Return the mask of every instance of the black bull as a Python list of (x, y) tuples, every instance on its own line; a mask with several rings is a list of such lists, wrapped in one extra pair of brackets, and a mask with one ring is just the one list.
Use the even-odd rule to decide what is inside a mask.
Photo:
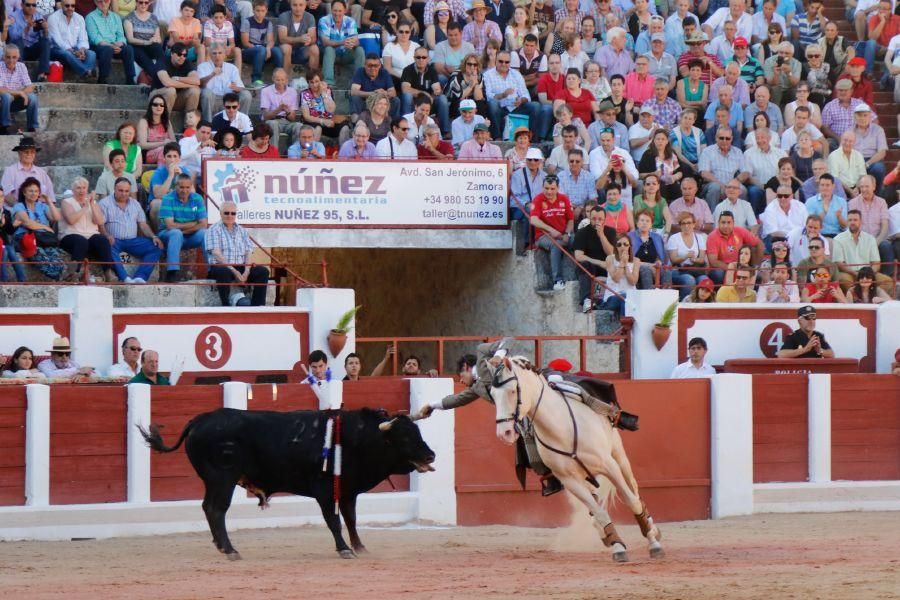
[(343, 539), (340, 520), (334, 509), (334, 479), (330, 469), (323, 473), (322, 454), (326, 424), (329, 414), (321, 411), (270, 412), (221, 409), (196, 416), (186, 425), (175, 445), (166, 447), (157, 426), (151, 425), (149, 432), (138, 427), (150, 447), (159, 452), (173, 452), (184, 442), (188, 458), (206, 487), (202, 504), (216, 547), (231, 559), (241, 558), (229, 541), (224, 520), (236, 485), (241, 485), (259, 497), (261, 507), (265, 507), (269, 496), (278, 491), (315, 498), (342, 557), (349, 558), (365, 550), (356, 530), (356, 498), (393, 474), (407, 474), (414, 470), (429, 471), (435, 455), (423, 440), (417, 426), (406, 416), (389, 417), (386, 412), (367, 409), (341, 412), (342, 475), (339, 507), (349, 532), (352, 550)]

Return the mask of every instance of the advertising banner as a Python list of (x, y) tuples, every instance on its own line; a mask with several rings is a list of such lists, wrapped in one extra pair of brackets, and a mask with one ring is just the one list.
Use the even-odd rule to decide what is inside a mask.
[(210, 224), (220, 221), (217, 205), (232, 200), (238, 207), (237, 222), (245, 226), (278, 227), (338, 227), (359, 226), (373, 228), (407, 227), (412, 228), (447, 227), (485, 228), (506, 227), (508, 223), (508, 197), (509, 167), (506, 161), (453, 162), (384, 160), (366, 161), (252, 160), (211, 158), (204, 161), (203, 185), (213, 202), (208, 207)]

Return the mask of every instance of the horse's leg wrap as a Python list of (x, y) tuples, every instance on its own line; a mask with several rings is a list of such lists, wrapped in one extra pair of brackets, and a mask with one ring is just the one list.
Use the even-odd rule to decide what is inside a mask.
[[(654, 524), (644, 502), (642, 500), (642, 507), (643, 509), (641, 513), (635, 515), (635, 519), (640, 528), (641, 532), (644, 537), (647, 537), (650, 532), (654, 530)], [(656, 531), (657, 539), (661, 538), (661, 534), (658, 529)]]
[(603, 544), (607, 547), (611, 547), (613, 544), (618, 543), (625, 547), (624, 543), (619, 536), (615, 528), (614, 524), (611, 522), (603, 528), (604, 537), (602, 539)]

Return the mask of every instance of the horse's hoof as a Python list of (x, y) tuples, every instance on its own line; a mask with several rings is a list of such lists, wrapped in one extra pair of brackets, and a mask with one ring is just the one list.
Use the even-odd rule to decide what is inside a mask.
[(230, 553), (226, 553), (226, 557), (227, 557), (229, 561), (237, 561), (242, 559), (241, 555), (236, 551)]
[(341, 558), (346, 559), (354, 559), (358, 557), (356, 555), (352, 550), (348, 549), (344, 549), (346, 550), (340, 550), (339, 553)]
[(649, 551), (650, 558), (655, 559), (660, 559), (665, 557), (665, 553), (664, 549), (660, 546), (656, 547), (651, 547)]
[(627, 552), (623, 551), (618, 552), (614, 552), (612, 555), (613, 561), (621, 563), (628, 562)]

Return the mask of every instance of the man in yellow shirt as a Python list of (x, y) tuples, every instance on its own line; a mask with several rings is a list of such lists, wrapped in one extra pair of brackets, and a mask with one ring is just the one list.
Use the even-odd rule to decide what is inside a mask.
[(756, 294), (752, 287), (751, 282), (753, 275), (751, 269), (740, 268), (736, 270), (734, 278), (734, 284), (730, 286), (722, 286), (719, 290), (716, 296), (716, 302), (721, 303), (756, 303)]

